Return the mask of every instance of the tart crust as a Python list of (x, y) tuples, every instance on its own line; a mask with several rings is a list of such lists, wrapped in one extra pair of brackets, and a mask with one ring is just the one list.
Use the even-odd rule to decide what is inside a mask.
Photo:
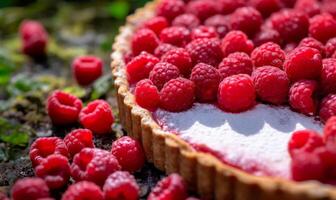
[(202, 198), (206, 199), (229, 200), (233, 199), (238, 200), (297, 200), (301, 199), (310, 200), (317, 199), (324, 200), (331, 199), (336, 200), (336, 188), (328, 185), (322, 184), (316, 181), (309, 181), (302, 183), (271, 177), (262, 177), (252, 175), (223, 163), (213, 156), (209, 154), (195, 151), (191, 146), (177, 136), (163, 131), (158, 124), (154, 121), (150, 112), (138, 106), (135, 101), (134, 96), (130, 91), (129, 85), (127, 81), (124, 62), (123, 55), (130, 50), (130, 39), (135, 30), (140, 24), (154, 15), (155, 6), (159, 0), (157, 0), (147, 4), (144, 8), (138, 9), (135, 14), (128, 17), (126, 25), (120, 28), (120, 33), (116, 38), (113, 48), (111, 68), (113, 72), (114, 83), (117, 93), (117, 97), (120, 121), (128, 135), (141, 141), (148, 161), (153, 163), (155, 167), (169, 174), (175, 172), (179, 173), (187, 182), (191, 189), (196, 190)]

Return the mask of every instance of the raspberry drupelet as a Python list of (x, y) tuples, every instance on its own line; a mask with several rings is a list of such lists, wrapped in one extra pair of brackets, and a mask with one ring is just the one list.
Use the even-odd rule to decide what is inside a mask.
[(24, 178), (17, 181), (16, 181), (11, 190), (11, 196), (13, 200), (34, 200), (42, 198), (48, 198), (49, 196), (49, 189), (47, 185), (42, 178)]
[(323, 87), (323, 92), (326, 94), (332, 93), (336, 93), (336, 59), (334, 58), (323, 59), (322, 64), (321, 81), (322, 89)]
[(231, 19), (231, 28), (234, 30), (239, 30), (250, 36), (252, 36), (257, 32), (259, 31), (263, 20), (261, 15), (258, 10), (252, 7), (241, 7), (243, 8), (238, 8), (232, 15), (230, 19)]
[(326, 56), (327, 58), (332, 57), (336, 50), (336, 37), (334, 37), (327, 41), (326, 46), (325, 44)]
[(166, 19), (166, 18), (159, 16), (155, 17), (154, 17), (147, 21), (142, 25), (143, 28), (147, 28), (151, 30), (158, 35), (162, 32), (161, 31), (169, 26), (169, 22)]
[(191, 30), (197, 27), (202, 23), (200, 21), (195, 15), (191, 14), (183, 14), (178, 16), (173, 20), (172, 25), (173, 26), (181, 26), (189, 29), (190, 30)]
[(157, 58), (161, 58), (164, 54), (173, 49), (178, 48), (173, 45), (165, 43), (160, 43), (162, 44), (158, 44), (160, 45), (155, 49), (154, 54)]
[(248, 39), (247, 35), (244, 33), (240, 31), (231, 31), (223, 38), (221, 46), (224, 56), (227, 56), (232, 53), (237, 52), (244, 52), (248, 54), (250, 54), (254, 48), (254, 45), (252, 41)]
[(327, 42), (330, 38), (336, 37), (336, 21), (333, 17), (332, 15), (325, 13), (323, 14), (317, 15), (310, 19), (309, 34), (312, 37), (318, 40), (323, 43)]
[(68, 188), (62, 196), (62, 199), (60, 200), (77, 200), (81, 199), (90, 200), (104, 200), (103, 192), (101, 191), (100, 187), (95, 184), (91, 182), (86, 181), (82, 181), (69, 186)]
[(291, 156), (295, 156), (293, 155), (298, 151), (303, 151), (309, 153), (309, 152), (313, 152), (316, 148), (324, 146), (324, 142), (320, 134), (314, 131), (310, 130), (301, 130), (293, 133), (289, 141), (288, 146), (288, 151)]
[(319, 115), (322, 121), (327, 121), (330, 117), (335, 116), (336, 116), (336, 94), (330, 94), (328, 95), (322, 99), (322, 101), (320, 107)]
[(134, 90), (135, 99), (138, 105), (142, 107), (151, 111), (155, 111), (159, 106), (160, 102), (160, 97), (158, 88), (154, 85), (152, 81), (148, 79), (144, 79), (140, 81), (136, 84), (135, 91)]
[(255, 7), (262, 15), (262, 16), (267, 17), (271, 15), (272, 13), (277, 11), (282, 7), (281, 2), (280, 0), (250, 0), (250, 2), (251, 6)]
[(168, 27), (162, 30), (160, 34), (160, 38), (161, 42), (166, 43), (172, 44), (172, 45), (180, 47), (183, 47), (191, 41), (191, 33), (188, 28), (177, 26), (176, 27), (172, 26), (173, 27)]
[(193, 14), (199, 18), (202, 22), (208, 18), (218, 13), (218, 6), (215, 1), (201, 0), (195, 0), (190, 2), (189, 2), (186, 8), (186, 12), (189, 13)]
[(251, 74), (253, 70), (253, 64), (251, 59), (246, 53), (240, 52), (236, 52), (231, 54), (227, 57), (222, 60), (218, 67), (218, 72), (219, 70), (222, 79), (223, 79), (232, 75), (242, 74), (246, 74), (251, 75)]
[(218, 14), (208, 18), (208, 19), (205, 20), (204, 25), (211, 27), (214, 27), (216, 31), (220, 38), (226, 37), (224, 36), (231, 30), (231, 26), (229, 18), (229, 16), (226, 16)]
[(280, 68), (281, 69), (283, 68), (283, 64), (285, 60), (285, 53), (278, 44), (272, 43), (273, 42), (268, 42), (254, 49), (251, 55), (251, 57), (253, 61), (255, 67), (259, 67), (263, 66), (268, 65)]
[(189, 77), (191, 70), (193, 66), (192, 59), (189, 53), (186, 49), (180, 48), (177, 48), (170, 50), (163, 55), (161, 59), (162, 62), (165, 62), (170, 63), (178, 67), (179, 71), (183, 76), (188, 77)]
[(87, 86), (91, 84), (101, 76), (103, 72), (103, 63), (101, 59), (97, 57), (93, 56), (81, 56), (76, 58), (75, 58), (72, 64), (72, 72), (74, 77), (79, 85), (83, 86)]
[(213, 38), (219, 38), (219, 36), (215, 28), (210, 26), (200, 26), (198, 27), (193, 29), (191, 36), (192, 40), (206, 38), (210, 39)]
[(157, 16), (162, 16), (166, 18), (169, 22), (179, 15), (183, 14), (185, 11), (185, 3), (181, 0), (161, 0), (156, 9), (156, 12)]
[(172, 79), (177, 78), (180, 76), (180, 72), (178, 68), (174, 65), (167, 62), (160, 62), (156, 64), (152, 70), (149, 75), (149, 78), (156, 87), (160, 90), (161, 90), (165, 83)]
[(319, 50), (319, 51), (323, 58), (325, 54), (325, 48), (323, 44), (319, 41), (311, 37), (307, 37), (303, 39), (302, 39), (298, 46), (299, 47), (307, 47), (314, 48), (318, 50)]
[(147, 28), (144, 28), (139, 30), (132, 36), (131, 41), (131, 46), (133, 55), (137, 56), (138, 55), (142, 52), (144, 51), (150, 53), (154, 53), (154, 51), (159, 44), (159, 40), (155, 33), (151, 30)]
[(88, 129), (76, 129), (74, 130), (73, 130), (65, 136), (64, 141), (68, 149), (68, 151), (71, 157), (72, 157), (76, 154), (82, 150), (80, 149), (86, 148), (84, 147), (94, 148), (93, 137), (92, 132)]

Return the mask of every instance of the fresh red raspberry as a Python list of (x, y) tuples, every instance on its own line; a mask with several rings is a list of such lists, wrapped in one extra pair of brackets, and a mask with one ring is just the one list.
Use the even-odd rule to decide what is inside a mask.
[(295, 10), (283, 10), (281, 11), (273, 14), (270, 19), (271, 21), (272, 27), (279, 32), (282, 38), (286, 41), (297, 41), (304, 37), (308, 34), (309, 21), (307, 16), (303, 13)]
[(112, 173), (121, 169), (117, 159), (109, 152), (107, 151), (95, 148), (96, 149), (90, 148), (84, 148), (78, 153), (75, 156), (71, 165), (71, 175), (76, 181), (80, 181), (84, 180), (93, 182), (99, 185), (103, 185), (107, 177)]
[(253, 70), (253, 66), (251, 58), (245, 53), (243, 52), (237, 52), (229, 55), (228, 57), (224, 58), (222, 62), (218, 66), (221, 77), (223, 79), (230, 76), (240, 74), (246, 74), (251, 75), (251, 74)]
[(322, 11), (330, 14), (334, 16), (335, 18), (336, 16), (336, 2), (334, 0), (330, 0), (328, 1), (324, 1), (326, 2), (322, 3), (321, 7)]
[(139, 30), (132, 36), (131, 41), (131, 46), (133, 55), (137, 56), (138, 55), (143, 51), (150, 53), (153, 53), (155, 49), (159, 44), (159, 40), (155, 33), (151, 30), (146, 28), (144, 28)]
[(325, 46), (326, 53), (326, 57), (333, 57), (331, 56), (335, 53), (336, 49), (336, 37), (334, 38), (330, 38), (332, 39), (328, 40)]
[(322, 102), (321, 102), (319, 114), (322, 121), (326, 121), (331, 117), (336, 115), (336, 94), (330, 94), (328, 95), (322, 99)]
[(67, 157), (69, 156), (68, 150), (65, 144), (62, 139), (55, 137), (42, 137), (37, 139), (32, 143), (29, 154), (33, 167), (34, 167), (40, 164), (49, 156), (53, 154), (58, 154)]
[(220, 74), (217, 69), (210, 65), (205, 64), (203, 63), (199, 63), (193, 68), (190, 79), (192, 81), (195, 83), (196, 91), (196, 98), (201, 102), (210, 102), (216, 100), (216, 99), (218, 88), (221, 78)]
[(189, 53), (191, 57), (194, 66), (195, 65), (199, 63), (203, 63), (211, 65), (215, 67), (221, 62), (223, 56), (222, 53), (220, 43), (221, 42), (217, 39), (196, 39), (198, 40), (194, 40), (186, 46), (186, 49)]
[(243, 8), (238, 8), (232, 15), (230, 19), (231, 19), (231, 28), (235, 30), (240, 30), (244, 32), (246, 34), (250, 36), (254, 35), (255, 33), (259, 31), (263, 20), (261, 15), (258, 10), (252, 7), (241, 7)]
[(160, 97), (159, 92), (157, 88), (153, 83), (153, 82), (148, 79), (145, 79), (138, 82), (135, 88), (134, 95), (135, 95), (135, 99), (138, 105), (142, 107), (151, 111), (155, 111), (158, 107), (160, 102)]
[(187, 5), (186, 12), (192, 14), (193, 14), (198, 17), (201, 21), (203, 21), (212, 16), (218, 13), (218, 9), (217, 8), (218, 6), (215, 1), (209, 0), (196, 0), (192, 1)]
[(101, 76), (103, 72), (103, 63), (101, 59), (97, 57), (93, 56), (80, 56), (75, 59), (72, 64), (72, 72), (74, 77), (79, 85), (83, 86), (87, 86), (91, 84)]
[(220, 38), (226, 37), (224, 36), (229, 32), (231, 28), (230, 23), (229, 16), (219, 15), (220, 14), (207, 18), (204, 23), (207, 26), (214, 27), (216, 31)]
[(279, 32), (275, 30), (272, 28), (262, 28), (261, 31), (254, 36), (253, 41), (256, 47), (268, 42), (272, 42), (277, 44), (281, 44), (282, 42)]
[(118, 199), (127, 200), (138, 200), (139, 198), (139, 188), (134, 177), (128, 172), (122, 171), (117, 171), (110, 175), (107, 179), (105, 183), (103, 188), (104, 196), (105, 200), (120, 200)]
[(331, 146), (333, 146), (335, 149), (336, 139), (336, 116), (331, 116), (326, 122), (324, 128), (323, 137), (325, 142)]
[(319, 41), (311, 37), (307, 37), (303, 39), (302, 39), (298, 46), (299, 47), (307, 47), (314, 48), (318, 50), (319, 50), (320, 53), (323, 57), (325, 54), (325, 48), (323, 44)]
[(62, 196), (62, 199), (60, 200), (78, 200), (82, 199), (89, 200), (104, 200), (103, 193), (100, 188), (100, 187), (95, 184), (91, 182), (86, 181), (82, 181), (69, 186), (68, 188)]
[(323, 63), (323, 65), (321, 75), (321, 81), (323, 90), (325, 94), (334, 93), (336, 93), (336, 59), (334, 58), (330, 58), (328, 59), (324, 59), (322, 63)]
[(185, 200), (187, 197), (187, 189), (185, 183), (182, 178), (177, 174), (172, 174), (167, 177), (163, 179), (159, 182), (157, 184), (152, 190), (152, 191), (149, 195), (148, 200)]
[(202, 23), (200, 21), (195, 15), (191, 14), (183, 14), (178, 16), (173, 20), (172, 25), (173, 26), (181, 26), (189, 29), (190, 30), (191, 30), (197, 27)]
[(58, 125), (66, 125), (76, 123), (78, 120), (78, 115), (82, 108), (82, 101), (76, 97), (70, 94), (60, 91), (56, 90), (48, 97), (47, 102), (47, 111), (50, 118), (53, 124)]
[(330, 38), (332, 38), (336, 36), (336, 21), (333, 17), (332, 15), (325, 13), (323, 14), (317, 15), (310, 19), (309, 33), (311, 37), (312, 37), (322, 42), (323, 43), (327, 42)]
[(47, 185), (42, 178), (24, 178), (19, 180), (13, 185), (11, 192), (11, 195), (13, 200), (35, 200), (41, 198), (45, 198), (49, 197), (49, 189)]
[(180, 72), (178, 68), (174, 65), (167, 62), (160, 62), (156, 64), (153, 69), (150, 73), (149, 78), (158, 89), (161, 90), (165, 83), (172, 79), (178, 78), (180, 76)]
[(288, 54), (284, 64), (284, 69), (286, 72), (288, 76), (291, 81), (296, 81), (302, 79), (318, 79), (320, 76), (322, 68), (322, 57), (320, 53), (317, 49), (313, 48), (305, 47), (298, 47), (292, 51)]
[(173, 19), (179, 15), (183, 14), (185, 11), (185, 3), (181, 0), (161, 0), (156, 9), (156, 13), (158, 16), (162, 16), (166, 18), (168, 21), (172, 21)]
[(249, 41), (248, 38), (245, 33), (244, 33), (240, 31), (231, 31), (223, 38), (222, 42), (221, 47), (225, 57), (232, 53), (237, 52), (244, 52), (248, 54), (250, 54), (252, 51), (254, 47), (253, 43), (250, 39)]
[(255, 67), (259, 67), (263, 66), (268, 65), (280, 68), (282, 69), (283, 68), (283, 64), (285, 60), (285, 53), (278, 44), (272, 43), (273, 42), (268, 42), (254, 49), (251, 55), (251, 57)]
[(260, 67), (253, 71), (252, 76), (253, 81), (255, 86), (258, 97), (263, 101), (277, 105), (285, 103), (287, 100), (289, 89), (289, 80), (285, 72), (280, 69), (276, 67), (270, 66), (262, 66), (264, 67)]
[(218, 0), (216, 1), (220, 8), (220, 13), (225, 14), (229, 14), (235, 11), (237, 8), (246, 6), (246, 1), (244, 0)]
[(178, 48), (170, 44), (164, 43), (162, 43), (155, 49), (154, 54), (157, 58), (161, 58), (164, 54), (173, 49)]
[(280, 0), (250, 0), (250, 2), (251, 6), (255, 7), (264, 17), (268, 17), (270, 15), (274, 12), (278, 11), (281, 7), (282, 6)]
[(114, 121), (114, 118), (112, 110), (110, 106), (106, 101), (102, 100), (96, 100), (91, 102), (86, 106), (86, 107), (82, 109), (79, 116), (80, 120), (80, 123), (86, 128), (97, 134), (105, 134), (110, 132), (111, 131), (111, 127)]
[(234, 75), (226, 78), (221, 82), (219, 86), (218, 97), (218, 103), (219, 107), (225, 111), (237, 113), (238, 112), (242, 112), (248, 110), (256, 104), (256, 94), (254, 86), (252, 80), (250, 76), (245, 74), (237, 74), (239, 75)]
[(283, 6), (287, 8), (293, 8), (297, 0), (280, 0)]
[(192, 30), (191, 36), (192, 40), (206, 38), (210, 39), (213, 38), (219, 38), (219, 36), (215, 28), (213, 27), (204, 26), (200, 26)]
[(134, 57), (134, 56), (132, 52), (127, 52), (123, 55), (124, 59), (124, 61), (127, 65)]
[(150, 72), (153, 68), (155, 64), (159, 62), (159, 59), (152, 55), (145, 52), (143, 52), (138, 56), (136, 57), (130, 62), (126, 65), (127, 78), (130, 83), (135, 83), (143, 79), (148, 78)]
[(191, 81), (187, 79), (183, 78), (176, 78), (178, 79), (173, 79), (166, 83), (162, 89), (160, 93), (160, 100), (161, 100), (160, 104), (161, 108), (165, 109), (165, 110), (173, 112), (177, 112), (185, 110), (189, 108), (193, 105), (195, 97), (195, 84)]
[(289, 93), (289, 102), (292, 108), (306, 115), (312, 115), (316, 113), (317, 103), (316, 98), (315, 100), (315, 95), (318, 86), (316, 81), (308, 80), (301, 80), (299, 81), (294, 83), (291, 87)]
[(189, 77), (191, 70), (193, 66), (191, 57), (187, 50), (182, 48), (178, 48), (170, 50), (163, 55), (161, 60), (164, 62), (170, 63), (174, 65), (179, 68), (180, 73), (184, 75), (185, 77)]
[(320, 134), (314, 131), (310, 130), (300, 130), (293, 133), (290, 140), (289, 139), (288, 147), (288, 151), (291, 156), (295, 156), (293, 155), (298, 151), (302, 151), (308, 153), (312, 153), (315, 149), (319, 147), (324, 146), (324, 142)]
[(43, 178), (50, 189), (58, 189), (62, 187), (68, 183), (70, 176), (70, 167), (69, 163), (68, 158), (63, 156), (59, 154), (53, 154), (44, 159), (42, 163), (35, 168), (35, 173), (37, 177)]
[(320, 14), (321, 10), (319, 2), (315, 0), (297, 0), (294, 8), (297, 10), (298, 10), (305, 13), (310, 17), (313, 17), (315, 15)]
[(142, 27), (145, 28), (147, 28), (151, 30), (158, 35), (162, 32), (161, 31), (169, 26), (169, 23), (166, 18), (159, 16), (155, 16), (157, 17), (154, 17), (145, 22)]
[(191, 34), (189, 30), (187, 28), (183, 27), (178, 27), (180, 26), (175, 27), (173, 26), (174, 27), (169, 27), (164, 29), (160, 34), (160, 38), (162, 42), (167, 43), (180, 47), (182, 47), (189, 43), (191, 39)]
[(29, 56), (34, 57), (42, 56), (46, 54), (47, 45), (48, 41), (48, 34), (41, 23), (37, 21), (30, 20), (26, 20), (21, 23), (19, 30), (20, 28), (20, 34), (22, 45), (22, 52)]
[(93, 137), (92, 132), (88, 129), (75, 129), (65, 136), (64, 141), (68, 149), (68, 151), (71, 157), (73, 157), (73, 156), (81, 151), (81, 149), (86, 148), (84, 147), (94, 148)]

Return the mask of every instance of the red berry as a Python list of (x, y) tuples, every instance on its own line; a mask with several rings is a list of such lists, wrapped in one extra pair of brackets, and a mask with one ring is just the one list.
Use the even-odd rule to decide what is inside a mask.
[(0, 200), (10, 200), (5, 193), (1, 192), (0, 193)]
[(186, 28), (185, 27), (181, 27), (177, 26), (177, 27), (172, 26), (174, 27), (169, 27), (164, 29), (160, 34), (160, 38), (162, 42), (167, 43), (180, 47), (182, 47), (189, 43), (191, 39), (190, 31)]
[(317, 15), (311, 19), (310, 20), (309, 32), (310, 36), (322, 42), (323, 43), (327, 42), (330, 38), (332, 38), (336, 36), (336, 21), (333, 17), (332, 15), (325, 13), (323, 14)]
[(117, 171), (110, 175), (107, 179), (105, 183), (103, 188), (104, 196), (105, 200), (138, 200), (139, 198), (139, 188), (134, 177), (130, 174), (128, 172), (122, 171)]
[(255, 67), (259, 67), (263, 66), (268, 65), (280, 68), (282, 69), (284, 61), (285, 61), (285, 53), (278, 44), (272, 43), (273, 42), (268, 42), (254, 49), (251, 55), (251, 57)]
[(291, 53), (298, 45), (298, 44), (293, 42), (291, 43), (287, 43), (284, 47), (283, 49), (287, 55), (288, 54)]
[(280, 36), (279, 32), (275, 30), (272, 28), (262, 28), (260, 32), (256, 34), (253, 40), (255, 46), (259, 46), (263, 44), (268, 42), (272, 42), (277, 44), (281, 44), (282, 41)]
[(216, 29), (213, 27), (204, 26), (200, 26), (192, 30), (191, 36), (192, 40), (206, 38), (210, 39), (213, 38), (219, 38), (219, 34), (218, 36)]
[(134, 56), (132, 52), (126, 52), (125, 54), (124, 52), (123, 58), (124, 56), (124, 61), (127, 65), (134, 57)]
[(178, 16), (173, 20), (172, 25), (173, 26), (181, 26), (189, 29), (190, 30), (191, 30), (197, 27), (202, 23), (200, 21), (195, 15), (191, 14), (183, 14)]
[(228, 16), (220, 15), (219, 14), (208, 18), (204, 23), (207, 26), (214, 27), (216, 31), (220, 38), (223, 38), (230, 30), (231, 29), (229, 17)]
[(166, 83), (162, 89), (160, 93), (160, 101), (161, 99), (160, 106), (164, 109), (173, 112), (177, 112), (185, 110), (189, 108), (193, 105), (195, 97), (195, 86), (193, 82), (187, 79), (183, 78), (176, 78), (178, 79), (173, 79)]
[(324, 140), (327, 144), (329, 146), (333, 146), (331, 147), (336, 148), (335, 143), (336, 145), (336, 116), (332, 116), (327, 120), (325, 124), (323, 136)]
[(62, 196), (62, 200), (83, 200), (81, 199), (90, 200), (104, 200), (103, 193), (99, 187), (95, 184), (91, 182), (86, 181), (82, 181), (69, 186), (68, 188)]
[(155, 33), (151, 30), (146, 28), (144, 28), (139, 30), (132, 36), (131, 40), (131, 44), (132, 50), (133, 55), (137, 56), (138, 55), (143, 51), (150, 53), (153, 53), (155, 49), (159, 44), (159, 40)]
[(166, 18), (168, 21), (172, 21), (173, 19), (179, 15), (183, 14), (185, 11), (185, 5), (183, 1), (181, 0), (161, 0), (156, 9), (156, 13), (158, 16), (162, 16)]
[(328, 59), (324, 59), (322, 63), (323, 63), (323, 65), (321, 75), (321, 81), (323, 90), (325, 94), (334, 93), (336, 93), (336, 59), (334, 58), (330, 58)]
[(311, 37), (307, 37), (307, 38), (302, 39), (298, 46), (299, 47), (307, 47), (314, 48), (318, 50), (323, 57), (325, 54), (325, 48), (323, 44), (317, 40)]
[(325, 0), (325, 2), (321, 4), (322, 8), (321, 7), (322, 11), (330, 14), (334, 16), (335, 18), (336, 16), (336, 2), (333, 0)]
[(34, 200), (42, 198), (46, 198), (49, 197), (49, 189), (47, 185), (42, 178), (24, 178), (19, 180), (13, 185), (11, 192), (11, 195), (13, 200)]
[(187, 6), (186, 12), (189, 13), (193, 14), (198, 17), (201, 21), (203, 21), (212, 16), (218, 13), (217, 5), (215, 1), (210, 0), (195, 0), (191, 2), (190, 2)]
[(320, 9), (320, 5), (318, 1), (314, 0), (297, 0), (295, 5), (295, 9), (305, 13), (310, 17), (313, 17), (315, 15), (320, 14), (321, 10)]
[(244, 53), (250, 54), (252, 51), (254, 47), (253, 43), (250, 39), (249, 41), (247, 37), (243, 32), (239, 31), (231, 31), (223, 38), (221, 46), (221, 47), (225, 57), (226, 56), (232, 53), (237, 52), (246, 52)]
[(29, 156), (33, 166), (34, 167), (40, 164), (49, 156), (53, 154), (58, 154), (67, 157), (69, 156), (68, 150), (65, 144), (62, 139), (55, 137), (43, 137), (35, 140), (32, 144), (30, 148)]
[(335, 53), (336, 49), (336, 36), (335, 38), (331, 38), (330, 41), (329, 39), (325, 46), (326, 53), (326, 57), (333, 57), (331, 56)]
[(293, 8), (293, 7), (295, 4), (297, 0), (280, 0), (283, 6), (285, 6), (287, 8)]
[(80, 123), (86, 128), (97, 134), (103, 134), (108, 133), (111, 131), (111, 127), (114, 121), (114, 118), (113, 113), (110, 106), (106, 101), (102, 100), (96, 100), (91, 102), (86, 106), (86, 107), (82, 109), (79, 116), (80, 120)]
[(243, 74), (235, 75), (226, 78), (221, 82), (219, 86), (218, 97), (218, 103), (219, 107), (225, 111), (232, 112), (240, 112), (245, 111), (253, 107), (256, 103), (256, 95), (254, 86), (252, 80), (249, 75)]
[(220, 13), (225, 14), (229, 14), (235, 11), (237, 8), (242, 7), (246, 5), (246, 1), (244, 0), (218, 0), (216, 1), (220, 8)]
[(319, 114), (322, 121), (326, 121), (331, 117), (336, 115), (336, 94), (329, 94), (329, 95), (323, 98), (321, 103), (320, 108)]
[(251, 36), (252, 35), (259, 31), (261, 25), (263, 20), (261, 15), (258, 10), (252, 7), (241, 7), (243, 8), (238, 8), (232, 15), (230, 19), (231, 19), (231, 28), (235, 30), (240, 30), (244, 32), (246, 34)]
[(291, 137), (288, 144), (288, 151), (291, 156), (294, 156), (295, 153), (299, 151), (300, 152), (312, 153), (315, 149), (319, 147), (324, 146), (324, 143), (322, 138), (320, 134), (314, 131), (310, 130), (300, 130), (295, 132), (294, 132)]
[(142, 27), (145, 28), (147, 28), (151, 30), (158, 35), (162, 32), (161, 31), (169, 26), (169, 22), (166, 19), (166, 18), (159, 16), (155, 17), (154, 17), (145, 22)]
[(72, 66), (73, 75), (75, 78), (78, 84), (82, 86), (86, 86), (91, 84), (101, 76), (103, 71), (103, 63), (101, 59), (97, 57), (93, 56), (82, 56), (78, 57), (73, 61)]
[(292, 108), (304, 114), (308, 115), (312, 115), (316, 113), (317, 103), (317, 102), (314, 96), (316, 91), (317, 91), (317, 83), (316, 81), (308, 80), (302, 80), (293, 84), (290, 89), (289, 94), (289, 102)]
[(148, 198), (148, 200), (185, 200), (187, 197), (187, 189), (182, 177), (176, 174), (172, 174), (167, 177), (163, 179), (159, 182), (157, 184), (152, 190)]
[(78, 115), (82, 108), (82, 101), (76, 97), (70, 94), (60, 91), (56, 90), (48, 97), (47, 102), (47, 111), (50, 118), (53, 124), (58, 125), (66, 125), (76, 123), (78, 120)]
[(264, 17), (267, 17), (274, 12), (279, 10), (281, 8), (281, 4), (280, 0), (250, 0), (250, 2), (251, 6), (255, 7)]
[(152, 81), (148, 79), (145, 79), (138, 82), (135, 88), (134, 95), (135, 95), (135, 99), (138, 105), (142, 107), (151, 111), (155, 111), (158, 107), (160, 102), (160, 97), (159, 92), (157, 88), (153, 83)]
[(94, 148), (93, 137), (92, 133), (90, 130), (86, 129), (75, 129), (65, 136), (64, 141), (67, 147), (71, 157), (72, 157), (79, 152), (85, 147)]
[(245, 53), (241, 52), (237, 52), (229, 55), (228, 57), (224, 58), (222, 62), (218, 66), (221, 77), (223, 79), (230, 76), (240, 74), (246, 74), (251, 75), (251, 74), (253, 70), (253, 66), (251, 58)]
[(180, 72), (178, 68), (174, 65), (167, 62), (160, 62), (156, 64), (153, 69), (150, 73), (149, 78), (152, 82), (159, 90), (163, 87), (165, 83), (172, 79), (177, 78), (180, 76)]
[(184, 75), (186, 77), (188, 77), (190, 73), (193, 66), (191, 57), (187, 50), (182, 48), (177, 48), (175, 49), (169, 50), (169, 51), (165, 53), (162, 57), (162, 62), (165, 62), (170, 63), (174, 65), (179, 68), (180, 73)]
[(155, 49), (154, 54), (157, 58), (161, 58), (164, 54), (173, 49), (178, 48), (170, 44), (164, 43), (162, 43)]

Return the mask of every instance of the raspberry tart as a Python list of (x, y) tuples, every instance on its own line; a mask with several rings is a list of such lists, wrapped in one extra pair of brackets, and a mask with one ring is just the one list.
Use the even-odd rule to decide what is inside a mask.
[(158, 169), (171, 173), (176, 172), (182, 175), (186, 182), (205, 199), (336, 199), (336, 123), (336, 60), (335, 45), (336, 31), (333, 27), (336, 22), (331, 11), (324, 9), (328, 1), (302, 0), (293, 1), (283, 0), (253, 0), (249, 1), (225, 0), (159, 0), (149, 3), (127, 19), (126, 25), (122, 27), (113, 47), (112, 66), (114, 81), (117, 92), (120, 120), (128, 135), (139, 140), (144, 148), (146, 159), (154, 164)]

